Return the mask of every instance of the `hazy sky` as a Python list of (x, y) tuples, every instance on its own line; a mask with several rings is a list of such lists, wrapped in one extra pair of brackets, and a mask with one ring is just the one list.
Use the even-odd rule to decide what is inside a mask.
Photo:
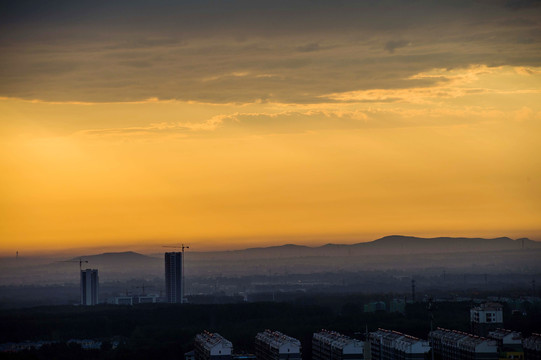
[(195, 250), (225, 249), (290, 242), (310, 244), (367, 241), (386, 234), (530, 237), (541, 241), (541, 1), (515, 0), (383, 1), (234, 1), (33, 1), (19, 0), (0, 3), (0, 255), (93, 246), (124, 248), (188, 241)]

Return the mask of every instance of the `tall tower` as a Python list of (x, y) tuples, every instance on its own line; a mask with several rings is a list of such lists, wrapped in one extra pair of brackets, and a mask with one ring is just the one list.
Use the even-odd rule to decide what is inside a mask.
[(165, 252), (165, 271), (166, 293), (168, 303), (182, 303), (184, 294), (183, 295), (182, 278), (182, 263), (183, 259), (182, 256), (182, 252)]
[(88, 269), (80, 271), (81, 285), (81, 305), (98, 305), (99, 289), (99, 278), (97, 269)]

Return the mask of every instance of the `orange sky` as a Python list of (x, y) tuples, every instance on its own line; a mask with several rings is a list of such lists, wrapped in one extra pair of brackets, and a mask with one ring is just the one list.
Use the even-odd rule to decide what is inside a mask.
[[(236, 28), (224, 33), (191, 34), (179, 42), (121, 47), (129, 40), (175, 38), (166, 28), (150, 28), (128, 36), (122, 29), (133, 25), (121, 24), (107, 41), (98, 34), (84, 36), (86, 28), (63, 23), (64, 36), (43, 35), (46, 41), (35, 42), (21, 33), (27, 17), (14, 11), (14, 20), (5, 25), (11, 34), (0, 39), (3, 69), (0, 97), (0, 255), (94, 247), (108, 249), (157, 249), (163, 244), (188, 241), (194, 250), (228, 249), (293, 242), (314, 245), (329, 242), (360, 242), (391, 234), (438, 236), (528, 237), (541, 241), (541, 66), (533, 60), (541, 47), (525, 44), (517, 58), (517, 48), (502, 48), (480, 35), (476, 43), (465, 43), (460, 30), (441, 27), (437, 38), (422, 26), (405, 30), (355, 29), (372, 37), (354, 40), (352, 30), (332, 27), (327, 35), (292, 28), (282, 35), (258, 28), (239, 41)], [(494, 10), (496, 20), (533, 16), (527, 10)], [(35, 36), (41, 30), (52, 30), (59, 23), (53, 18), (25, 31)], [(474, 27), (479, 34), (499, 31), (496, 25), (486, 30)], [(103, 15), (94, 14), (86, 24), (89, 28)], [(454, 53), (451, 65), (441, 53)]]

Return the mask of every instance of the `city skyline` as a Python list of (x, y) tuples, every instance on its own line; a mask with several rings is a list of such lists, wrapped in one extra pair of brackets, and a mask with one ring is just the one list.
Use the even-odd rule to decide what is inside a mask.
[(313, 245), (370, 241), (386, 235), (500, 237), (541, 239), (541, 47), (539, 2), (526, 0), (410, 2), (391, 0), (374, 2), (298, 1), (293, 4), (279, 1), (175, 2), (118, 1), (113, 3), (57, 2), (46, 4), (31, 0), (3, 2), (0, 18), (0, 255), (67, 253), (73, 249), (149, 249), (183, 241), (202, 251), (236, 249), (292, 243)]

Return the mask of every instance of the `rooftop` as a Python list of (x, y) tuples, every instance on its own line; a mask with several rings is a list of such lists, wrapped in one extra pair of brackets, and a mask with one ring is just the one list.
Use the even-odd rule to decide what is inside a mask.
[(205, 331), (195, 336), (195, 341), (199, 343), (207, 349), (211, 349), (217, 345), (221, 345), (227, 348), (232, 348), (232, 343), (219, 334), (217, 333), (213, 333)]
[(278, 348), (283, 345), (290, 344), (300, 347), (301, 345), (300, 341), (296, 339), (286, 335), (278, 331), (272, 331), (267, 329), (263, 332), (261, 332), (256, 335), (256, 339), (264, 342), (274, 347)]
[(341, 348), (347, 345), (352, 344), (360, 346), (362, 343), (361, 341), (351, 338), (347, 336), (334, 331), (331, 331), (323, 329), (319, 332), (314, 334), (314, 338), (315, 338), (327, 344), (332, 344), (333, 346)]
[(484, 311), (501, 311), (503, 307), (502, 304), (494, 302), (489, 302), (481, 304), (478, 306), (473, 308), (473, 310)]

